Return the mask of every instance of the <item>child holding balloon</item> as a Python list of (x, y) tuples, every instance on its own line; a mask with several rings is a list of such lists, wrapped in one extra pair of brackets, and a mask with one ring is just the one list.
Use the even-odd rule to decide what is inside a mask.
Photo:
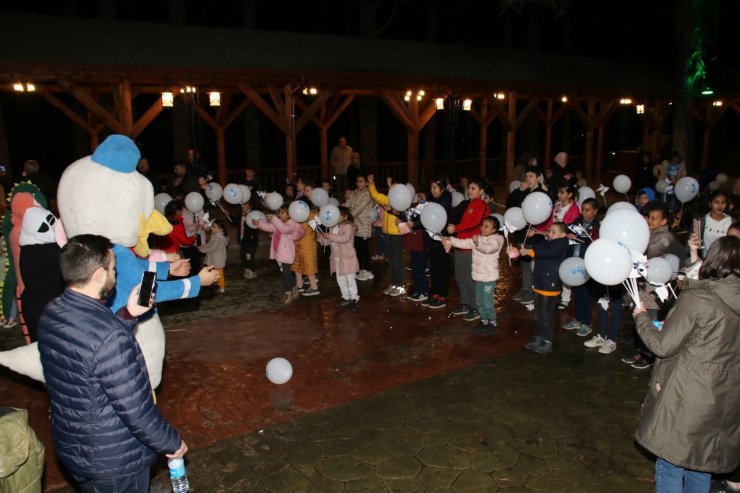
[(217, 220), (211, 225), (208, 242), (198, 248), (201, 253), (205, 254), (205, 264), (210, 265), (219, 272), (217, 293), (223, 294), (225, 290), (224, 269), (226, 265), (227, 258), (228, 236), (225, 224), (222, 220)]
[(240, 249), (240, 258), (244, 272), (243, 277), (248, 280), (253, 279), (257, 277), (256, 268), (255, 255), (258, 245), (259, 238), (258, 234), (258, 230), (253, 227), (248, 221), (248, 215), (252, 208), (252, 203), (248, 201), (243, 204), (244, 205), (240, 225), (239, 233)]
[[(383, 207), (385, 213), (382, 219), (382, 236), (384, 240), (385, 248), (389, 263), (391, 284), (384, 290), (384, 294), (395, 297), (404, 295), (406, 291), (404, 287), (403, 246), (401, 233), (398, 226), (400, 219), (398, 216), (399, 212), (394, 210), (390, 202), (389, 196), (378, 192), (374, 182), (374, 176), (371, 174), (367, 176), (369, 193), (375, 203)], [(391, 187), (392, 181), (389, 177), (388, 184)]]
[[(305, 236), (296, 243), (296, 258), (291, 268), (295, 275), (295, 284), (298, 291), (304, 296), (315, 296), (320, 294), (317, 277), (318, 269), (318, 265), (316, 241), (316, 235), (313, 229), (309, 225), (307, 220), (300, 221), (296, 218), (290, 217), (295, 221), (299, 223), (304, 230)], [(314, 185), (308, 181), (303, 184), (303, 196), (300, 200), (307, 204), (310, 208), (312, 204), (311, 199), (314, 189)], [(317, 216), (316, 210), (312, 210), (309, 215), (308, 220)], [(308, 278), (309, 288), (304, 288), (304, 275)]]
[(520, 255), (529, 256), (536, 260), (533, 271), (535, 332), (532, 340), (523, 347), (542, 355), (552, 352), (554, 333), (555, 308), (562, 284), (559, 274), (560, 263), (566, 258), (568, 249), (567, 228), (563, 222), (556, 222), (549, 226), (546, 237), (546, 241), (538, 243), (530, 248), (519, 248)]
[(700, 250), (702, 258), (714, 242), (719, 238), (727, 235), (727, 231), (732, 223), (732, 217), (725, 213), (729, 203), (729, 198), (725, 192), (718, 190), (711, 193), (709, 197), (709, 203), (710, 211), (699, 220), (695, 221), (695, 227), (702, 245)]
[(286, 304), (290, 303), (298, 297), (298, 293), (295, 283), (295, 278), (290, 268), (295, 259), (295, 242), (303, 238), (305, 232), (301, 225), (291, 219), (287, 207), (281, 206), (275, 213), (266, 220), (253, 219), (252, 223), (264, 231), (272, 233), (270, 244), (270, 258), (278, 263), (281, 273), (281, 279), (284, 289), (284, 295), (280, 302)]
[(339, 210), (339, 221), (337, 225), (331, 228), (328, 233), (318, 233), (319, 244), (331, 246), (330, 263), (330, 272), (336, 275), (336, 279), (340, 289), (342, 299), (338, 304), (339, 308), (349, 306), (352, 311), (357, 311), (359, 304), (359, 295), (355, 276), (360, 268), (354, 245), (355, 228), (352, 222), (353, 218), (348, 208), (343, 206)]
[(497, 282), (499, 278), (499, 255), (505, 239), (498, 232), (500, 225), (497, 217), (489, 216), (482, 221), (479, 234), (466, 239), (451, 237), (443, 237), (442, 241), (446, 248), (453, 247), (472, 250), (472, 277), (475, 282), (476, 296), (476, 304), (480, 317), (481, 322), (478, 329), (487, 335), (493, 335), (497, 328), (497, 320), (494, 296)]

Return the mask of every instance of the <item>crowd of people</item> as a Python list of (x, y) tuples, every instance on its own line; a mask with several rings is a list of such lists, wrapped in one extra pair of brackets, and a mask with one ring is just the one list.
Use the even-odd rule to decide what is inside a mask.
[[(712, 473), (730, 473), (728, 487), (739, 488), (740, 431), (737, 386), (740, 382), (740, 224), (740, 197), (722, 188), (701, 195), (691, 207), (679, 202), (671, 187), (687, 172), (678, 155), (653, 167), (651, 187), (645, 169), (637, 171), (634, 209), (643, 215), (649, 231), (646, 259), (675, 256), (678, 297), (661, 296), (654, 284), (641, 280), (637, 305), (620, 284), (607, 286), (592, 280), (572, 287), (561, 276), (560, 267), (568, 258), (582, 258), (599, 236), (600, 223), (609, 208), (594, 197), (579, 197), (579, 189), (587, 185), (580, 173), (569, 166), (567, 153), (556, 154), (552, 168), (544, 171), (533, 156), (525, 156), (518, 164), (504, 205), (496, 202), (493, 186), (483, 178), (462, 178), (454, 185), (445, 177), (436, 177), (414, 189), (410, 208), (397, 210), (390, 192), (395, 182), (390, 177), (382, 185), (359, 164), (359, 156), (342, 139), (332, 155), (335, 177), (318, 184), (299, 178), (285, 186), (282, 206), (269, 208), (255, 170), (246, 169), (242, 183), (251, 190), (251, 197), (241, 205), (241, 218), (235, 221), (244, 280), (254, 280), (269, 262), (257, 256), (261, 231), (269, 234), (269, 259), (279, 271), (284, 305), (321, 294), (318, 278), (321, 246), (328, 249), (329, 270), (339, 286), (338, 309), (360, 310), (359, 282), (372, 281), (378, 262), (388, 262), (388, 283), (382, 293), (391, 298), (403, 297), (430, 310), (449, 309), (451, 314), (473, 324), (471, 330), (493, 337), (501, 326), (494, 299), (500, 270), (508, 265), (521, 271), (521, 287), (512, 297), (532, 311), (533, 337), (523, 348), (543, 356), (554, 351), (559, 309), (573, 314), (560, 328), (584, 338), (583, 346), (606, 355), (616, 352), (625, 312), (632, 309), (636, 330), (632, 351), (621, 360), (638, 370), (655, 366), (637, 435), (637, 441), (656, 456), (656, 491), (708, 491)], [(177, 163), (165, 189), (172, 197), (163, 212), (173, 231), (151, 241), (170, 258), (187, 258), (196, 272), (203, 263), (218, 271), (216, 293), (224, 293), (230, 228), (224, 221), (211, 219), (206, 212), (192, 213), (185, 203), (189, 192), (206, 190), (213, 177), (197, 163), (197, 154), (191, 155), (192, 163)], [(111, 247), (103, 237), (76, 238), (56, 253), (67, 289), (59, 299), (59, 310), (97, 311), (87, 299), (103, 299), (114, 286)], [(160, 416), (147, 393), (140, 355), (120, 319), (102, 308), (109, 332), (123, 339), (119, 348), (127, 353), (126, 367), (135, 368), (136, 393), (116, 383), (108, 391), (116, 399), (137, 396), (136, 414), (158, 423), (156, 432), (147, 437), (145, 450), (181, 457), (188, 447)], [(553, 204), (548, 217), (540, 223), (514, 229), (495, 208), (519, 208), (536, 191), (549, 196)], [(50, 329), (41, 338), (42, 355), (50, 360), (69, 323), (53, 319), (44, 321)], [(336, 200), (338, 215), (330, 226), (322, 226), (322, 210), (314, 204), (318, 189)], [(444, 210), (445, 224), (439, 231), (429, 231), (421, 214), (430, 203)], [(47, 369), (49, 392), (58, 394), (56, 402), (67, 402), (68, 383)], [(119, 315), (134, 319), (153, 306), (138, 307), (133, 296)], [(82, 256), (93, 254), (95, 261), (78, 272)], [(148, 177), (148, 163), (143, 158), (136, 169)], [(141, 444), (126, 435), (131, 451), (140, 450)], [(302, 208), (310, 211), (299, 220), (294, 211)], [(457, 296), (450, 296), (451, 278), (457, 286)], [(251, 214), (258, 209), (268, 213), (260, 218)], [(58, 403), (57, 414), (71, 412)], [(90, 471), (71, 471), (87, 479)], [(112, 349), (91, 345), (86, 350)], [(38, 244), (26, 238), (25, 245)], [(84, 324), (74, 330), (89, 330)]]

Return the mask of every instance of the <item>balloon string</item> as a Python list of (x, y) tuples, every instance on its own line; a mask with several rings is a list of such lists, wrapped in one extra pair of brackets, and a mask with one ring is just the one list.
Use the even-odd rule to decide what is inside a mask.
[(525, 243), (526, 243), (528, 236), (529, 238), (529, 233), (531, 229), (532, 225), (530, 224), (528, 224), (528, 227), (525, 235), (524, 240), (522, 244), (522, 248), (523, 248)]
[(216, 200), (215, 203), (223, 213), (227, 220), (231, 223), (233, 222), (229, 215), (225, 210), (219, 200)]

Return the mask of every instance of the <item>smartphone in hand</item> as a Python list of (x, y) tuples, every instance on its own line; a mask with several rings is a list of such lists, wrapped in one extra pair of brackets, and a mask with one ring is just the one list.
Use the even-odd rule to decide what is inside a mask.
[(145, 306), (146, 307), (150, 305), (152, 293), (153, 294), (156, 283), (156, 272), (147, 271), (142, 275), (142, 279), (137, 303), (141, 306)]

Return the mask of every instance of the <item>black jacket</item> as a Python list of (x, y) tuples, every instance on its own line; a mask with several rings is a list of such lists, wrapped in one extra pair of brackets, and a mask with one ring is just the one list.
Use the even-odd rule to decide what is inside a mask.
[(569, 240), (566, 238), (559, 238), (540, 242), (533, 246), (535, 263), (533, 274), (533, 282), (535, 290), (554, 292), (559, 292), (562, 287), (562, 282), (559, 275), (559, 269), (561, 262), (567, 257)]
[(144, 358), (133, 334), (136, 319), (126, 321), (116, 316), (100, 301), (68, 289), (47, 305), (40, 320), (39, 349), (51, 405), (51, 418), (55, 450), (62, 463), (75, 475), (84, 479), (112, 478), (131, 474), (150, 466), (159, 454), (172, 453), (179, 448), (181, 440), (176, 430), (164, 420), (154, 403)]

